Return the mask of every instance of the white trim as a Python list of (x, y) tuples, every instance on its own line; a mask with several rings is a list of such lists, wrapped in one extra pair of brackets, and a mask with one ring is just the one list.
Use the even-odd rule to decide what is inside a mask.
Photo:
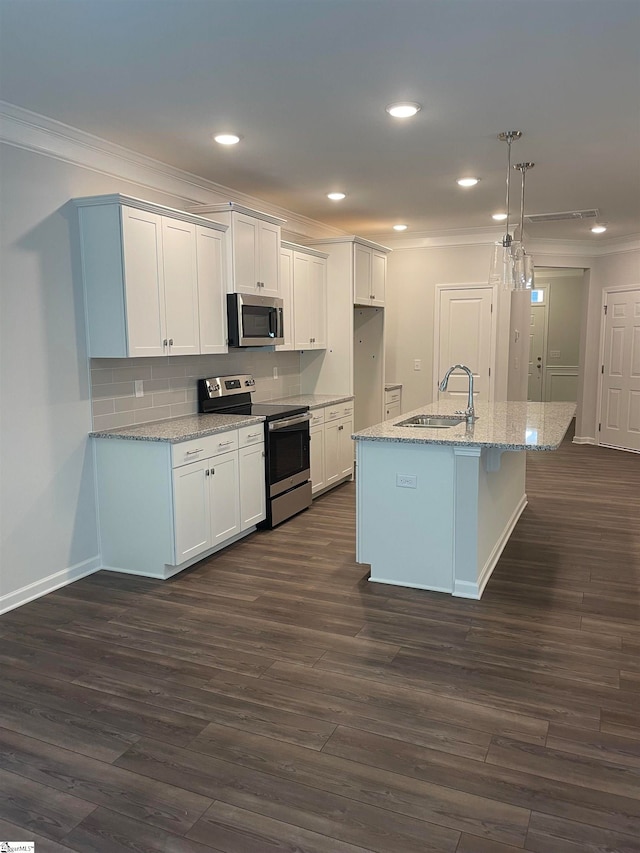
[(452, 594), (450, 588), (432, 586), (421, 584), (402, 582), (395, 580), (391, 580), (380, 578), (375, 578), (369, 577), (369, 582), (386, 584), (390, 585), (433, 591), (450, 595)]
[(100, 556), (95, 556), (25, 586), (0, 598), (0, 614), (4, 613), (21, 606), (95, 572), (100, 570)]
[(640, 450), (635, 449), (622, 446), (602, 443), (599, 446), (614, 450), (627, 452), (631, 453), (640, 454)]
[(572, 443), (579, 445), (597, 445), (597, 441), (594, 437), (586, 436), (573, 436)]
[(518, 521), (528, 502), (526, 493), (524, 494), (520, 502), (514, 511), (500, 537), (496, 543), (483, 568), (479, 574), (477, 583), (455, 580), (452, 595), (456, 597), (469, 598), (479, 600), (504, 549)]
[(386, 246), (366, 238), (354, 235), (348, 235), (325, 238), (317, 238), (307, 241), (309, 246), (318, 243), (328, 243), (332, 244), (347, 243), (352, 243), (362, 245), (385, 253), (389, 253), (394, 250)]
[(329, 255), (306, 245), (295, 243), (290, 241), (282, 240), (281, 243), (281, 248), (283, 248), (302, 253), (312, 256), (324, 259), (328, 259)]
[(189, 212), (197, 215), (201, 215), (215, 213), (222, 213), (235, 212), (250, 216), (273, 224), (283, 226), (287, 220), (245, 206), (233, 201), (224, 203), (208, 204), (201, 204), (193, 205), (189, 208)]
[[(540, 256), (550, 257), (549, 266), (558, 266), (552, 259), (558, 256), (569, 256), (583, 259), (577, 266), (588, 268), (594, 257), (640, 250), (640, 235), (634, 234), (626, 237), (600, 241), (595, 245), (593, 239), (577, 240), (542, 238), (528, 241), (527, 245), (536, 260), (536, 270), (540, 264)], [(484, 228), (414, 233), (410, 236), (398, 237), (391, 235), (368, 235), (371, 240), (383, 240), (395, 251), (420, 248), (452, 248), (484, 245), (488, 247), (499, 239), (502, 232), (495, 232)]]
[(343, 233), (340, 229), (298, 214), (268, 202), (171, 166), (155, 159), (70, 126), (4, 101), (0, 101), (0, 142), (37, 153), (182, 199), (186, 206), (202, 203), (228, 202), (231, 198), (236, 202), (286, 220), (288, 228), (303, 235), (310, 235), (316, 238), (321, 234), (331, 236)]

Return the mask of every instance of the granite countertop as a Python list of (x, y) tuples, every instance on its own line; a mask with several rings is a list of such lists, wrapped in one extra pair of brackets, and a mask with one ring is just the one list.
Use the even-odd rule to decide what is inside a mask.
[(495, 447), (507, 450), (554, 450), (559, 446), (575, 413), (576, 405), (568, 402), (545, 403), (510, 402), (489, 404), (477, 403), (475, 408), (478, 418), (469, 429), (465, 422), (455, 427), (440, 429), (401, 427), (395, 425), (414, 415), (450, 415), (462, 407), (459, 400), (444, 400), (420, 408), (358, 432), (352, 436), (357, 441), (370, 441), (487, 447)]
[(400, 389), (403, 387), (401, 383), (385, 383), (385, 391), (390, 391)]
[(173, 418), (149, 423), (89, 433), (90, 437), (99, 438), (177, 443), (250, 425), (263, 422), (265, 417), (240, 415), (195, 414), (177, 418)]
[(265, 401), (271, 403), (283, 403), (293, 405), (308, 406), (310, 410), (316, 409), (344, 402), (350, 401), (354, 399), (354, 395), (329, 395), (308, 394), (304, 395), (298, 395), (280, 398), (275, 400)]

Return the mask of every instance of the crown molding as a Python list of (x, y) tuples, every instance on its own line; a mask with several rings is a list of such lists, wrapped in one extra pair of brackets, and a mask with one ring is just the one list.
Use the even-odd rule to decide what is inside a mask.
[[(396, 237), (388, 234), (368, 235), (369, 240), (383, 240), (394, 250), (422, 248), (449, 248), (488, 245), (499, 240), (502, 234), (502, 229), (490, 229), (485, 228), (449, 230), (415, 233), (410, 236)], [(595, 244), (593, 239), (579, 240), (554, 239), (550, 238), (528, 239), (527, 246), (534, 256), (545, 255), (554, 256), (563, 255), (587, 260), (596, 257), (640, 250), (640, 233), (621, 238), (614, 238)]]
[(148, 156), (103, 139), (81, 130), (4, 101), (0, 101), (0, 142), (116, 178), (181, 199), (186, 206), (234, 202), (286, 220), (288, 228), (303, 236), (315, 238), (342, 235), (343, 231), (268, 202), (171, 166)]

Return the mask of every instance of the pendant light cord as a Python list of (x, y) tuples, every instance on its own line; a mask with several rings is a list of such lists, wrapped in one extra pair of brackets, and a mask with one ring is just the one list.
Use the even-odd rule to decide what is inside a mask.
[(510, 181), (511, 159), (511, 152), (512, 136), (509, 132), (506, 139), (508, 146), (508, 162), (506, 178), (506, 212), (507, 216), (506, 223), (506, 233), (503, 239), (503, 245), (505, 248), (511, 246), (512, 239), (509, 230), (510, 197)]

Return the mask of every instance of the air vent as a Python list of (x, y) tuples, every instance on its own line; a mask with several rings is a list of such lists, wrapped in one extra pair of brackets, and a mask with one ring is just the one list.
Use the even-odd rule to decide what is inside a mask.
[(524, 215), (525, 222), (532, 224), (545, 222), (590, 219), (597, 219), (599, 214), (598, 209), (589, 209), (585, 210), (579, 210), (553, 213)]

